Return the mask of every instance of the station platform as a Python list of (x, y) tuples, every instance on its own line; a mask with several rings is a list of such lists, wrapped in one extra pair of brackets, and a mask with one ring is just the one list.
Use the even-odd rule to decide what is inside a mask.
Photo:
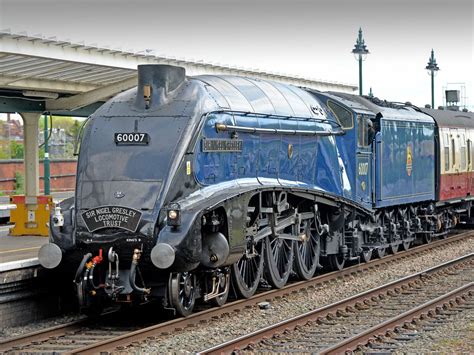
[(8, 236), (8, 230), (3, 225), (0, 230), (0, 272), (34, 266), (38, 264), (37, 256), (40, 248), (43, 244), (48, 243), (49, 237), (31, 236)]
[[(0, 220), (3, 219), (8, 219), (10, 216), (10, 212), (11, 210), (16, 208), (16, 205), (12, 204), (10, 201), (10, 197), (8, 196), (0, 196)], [(60, 201), (70, 197), (74, 196), (74, 191), (63, 191), (59, 192), (53, 192), (51, 195), (53, 196), (53, 200), (56, 201)]]
[[(39, 250), (42, 245), (48, 242), (49, 238), (42, 236), (10, 236), (9, 233), (12, 225), (0, 225), (0, 272), (19, 269), (26, 268), (38, 265), (37, 255)], [(11, 204), (8, 196), (0, 196), (0, 218), (4, 218), (8, 221), (10, 210), (17, 206)], [(53, 198), (56, 200), (61, 200), (73, 196), (74, 192), (72, 191), (65, 192), (53, 193)]]
[(11, 210), (16, 208), (16, 205), (12, 204), (0, 204), (0, 219), (5, 218), (9, 218), (10, 216), (10, 212)]

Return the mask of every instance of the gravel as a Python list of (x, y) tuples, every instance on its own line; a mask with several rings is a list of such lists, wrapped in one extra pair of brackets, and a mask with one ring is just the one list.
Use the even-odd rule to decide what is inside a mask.
[(68, 315), (63, 315), (32, 323), (23, 326), (15, 327), (4, 328), (0, 328), (0, 341), (32, 332), (51, 327), (75, 321), (86, 318), (86, 316), (78, 314), (66, 314)]
[[(385, 266), (373, 268), (365, 272), (339, 279), (335, 282), (270, 301), (270, 307), (264, 310), (257, 306), (229, 314), (181, 331), (176, 331), (169, 335), (156, 336), (143, 342), (120, 348), (116, 353), (157, 353), (170, 352), (193, 353), (207, 348), (277, 322), (323, 306), (380, 285), (426, 269), (441, 263), (474, 252), (473, 244), (474, 236), (455, 245), (449, 245), (420, 256), (416, 259), (402, 260), (397, 263), (396, 267), (392, 264), (389, 268)], [(0, 329), (0, 340), (79, 319), (84, 316), (71, 315), (49, 319), (25, 326)]]
[(194, 353), (269, 325), (298, 315), (334, 302), (377, 286), (426, 269), (473, 252), (473, 237), (460, 243), (444, 247), (420, 256), (416, 259), (398, 261), (395, 268), (393, 264), (390, 268), (384, 266), (371, 269), (363, 273), (344, 278), (340, 278), (337, 282), (323, 285), (315, 289), (308, 290), (272, 301), (268, 309), (261, 309), (257, 306), (240, 311), (192, 328), (174, 332), (171, 336), (158, 336), (144, 342), (119, 349), (119, 353), (160, 353), (167, 352)]
[(311, 322), (294, 330), (284, 333), (248, 348), (240, 353), (256, 353), (296, 351), (304, 353), (317, 353), (341, 340), (357, 334), (373, 326), (398, 315), (468, 283), (474, 278), (473, 264), (469, 263), (458, 269), (444, 273), (434, 273), (429, 277), (421, 279), (411, 287), (399, 293), (393, 292), (390, 296), (374, 297), (362, 307), (352, 307), (351, 311), (339, 313), (342, 316), (335, 316), (325, 320), (322, 325), (318, 322)]
[(423, 325), (419, 326), (417, 337), (413, 340), (399, 347), (395, 351), (396, 354), (406, 354), (416, 350), (417, 353), (466, 354), (474, 354), (474, 300), (471, 300), (467, 306), (461, 309), (457, 313), (445, 318), (443, 324), (427, 321), (431, 329), (427, 330)]

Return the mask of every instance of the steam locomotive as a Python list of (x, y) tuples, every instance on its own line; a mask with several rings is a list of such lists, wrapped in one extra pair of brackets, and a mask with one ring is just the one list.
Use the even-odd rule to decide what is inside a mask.
[(140, 65), (138, 69), (138, 87), (119, 94), (99, 108), (86, 122), (81, 132), (75, 196), (56, 205), (50, 221), (50, 242), (39, 250), (39, 262), (46, 268), (61, 268), (74, 279), (78, 301), (84, 311), (98, 310), (105, 302), (138, 303), (156, 299), (182, 316), (190, 315), (198, 300), (218, 305), (225, 303), (230, 293), (240, 297), (252, 297), (262, 281), (276, 288), (284, 287), (291, 274), (303, 280), (311, 278), (319, 268), (341, 269), (347, 261), (361, 262), (409, 248), (412, 243), (445, 236), (457, 223), (470, 220), (474, 183), (473, 160), (474, 113), (426, 109), (335, 92), (322, 92), (269, 81), (233, 76), (186, 76), (183, 68), (165, 65)]

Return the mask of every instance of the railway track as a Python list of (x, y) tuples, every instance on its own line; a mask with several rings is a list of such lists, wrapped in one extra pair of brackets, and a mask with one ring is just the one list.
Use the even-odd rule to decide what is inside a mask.
[[(418, 321), (422, 321), (428, 318), (436, 318), (437, 314), (447, 314), (447, 311), (458, 312), (468, 307), (474, 307), (474, 283), (471, 282), (454, 290), (409, 310), (371, 328), (366, 331), (344, 340), (328, 349), (324, 352), (328, 354), (336, 354), (347, 351), (359, 350), (364, 352), (370, 349), (390, 351), (396, 348), (396, 342), (404, 342), (416, 335), (410, 329), (409, 325)], [(403, 329), (404, 325), (407, 328)]]
[(468, 255), (362, 293), (257, 331), (199, 352), (206, 354), (215, 354), (235, 352), (282, 352), (295, 351), (303, 353), (339, 354), (355, 350), (377, 337), (429, 312), (452, 302), (462, 303), (462, 299), (474, 297), (474, 254)]
[(247, 300), (239, 300), (228, 303), (222, 307), (208, 309), (194, 314), (186, 318), (182, 318), (164, 322), (150, 326), (124, 327), (120, 328), (109, 326), (104, 326), (104, 319), (93, 321), (88, 319), (43, 330), (6, 340), (0, 343), (0, 353), (59, 353), (63, 352), (72, 353), (97, 353), (111, 351), (119, 347), (127, 345), (160, 335), (169, 333), (206, 322), (214, 318), (250, 307), (262, 301), (269, 301), (289, 294), (316, 287), (321, 284), (357, 274), (372, 269), (395, 263), (399, 260), (409, 258), (416, 258), (435, 248), (442, 248), (447, 245), (473, 236), (474, 232), (468, 231), (446, 239), (436, 241), (429, 244), (415, 247), (406, 252), (395, 254), (363, 264), (355, 265), (337, 272), (331, 272), (314, 278), (308, 281), (295, 282), (281, 289), (262, 292)]

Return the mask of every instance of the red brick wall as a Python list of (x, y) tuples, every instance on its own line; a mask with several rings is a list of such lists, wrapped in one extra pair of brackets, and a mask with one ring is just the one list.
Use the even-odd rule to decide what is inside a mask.
[[(51, 191), (59, 191), (74, 190), (75, 186), (75, 179), (77, 160), (52, 160), (50, 163), (50, 185)], [(7, 195), (12, 193), (15, 189), (15, 173), (20, 172), (24, 179), (24, 165), (23, 160), (0, 160), (0, 192), (1, 192)], [(44, 184), (43, 176), (44, 172), (43, 165), (43, 161), (40, 161), (40, 189), (42, 192)]]

